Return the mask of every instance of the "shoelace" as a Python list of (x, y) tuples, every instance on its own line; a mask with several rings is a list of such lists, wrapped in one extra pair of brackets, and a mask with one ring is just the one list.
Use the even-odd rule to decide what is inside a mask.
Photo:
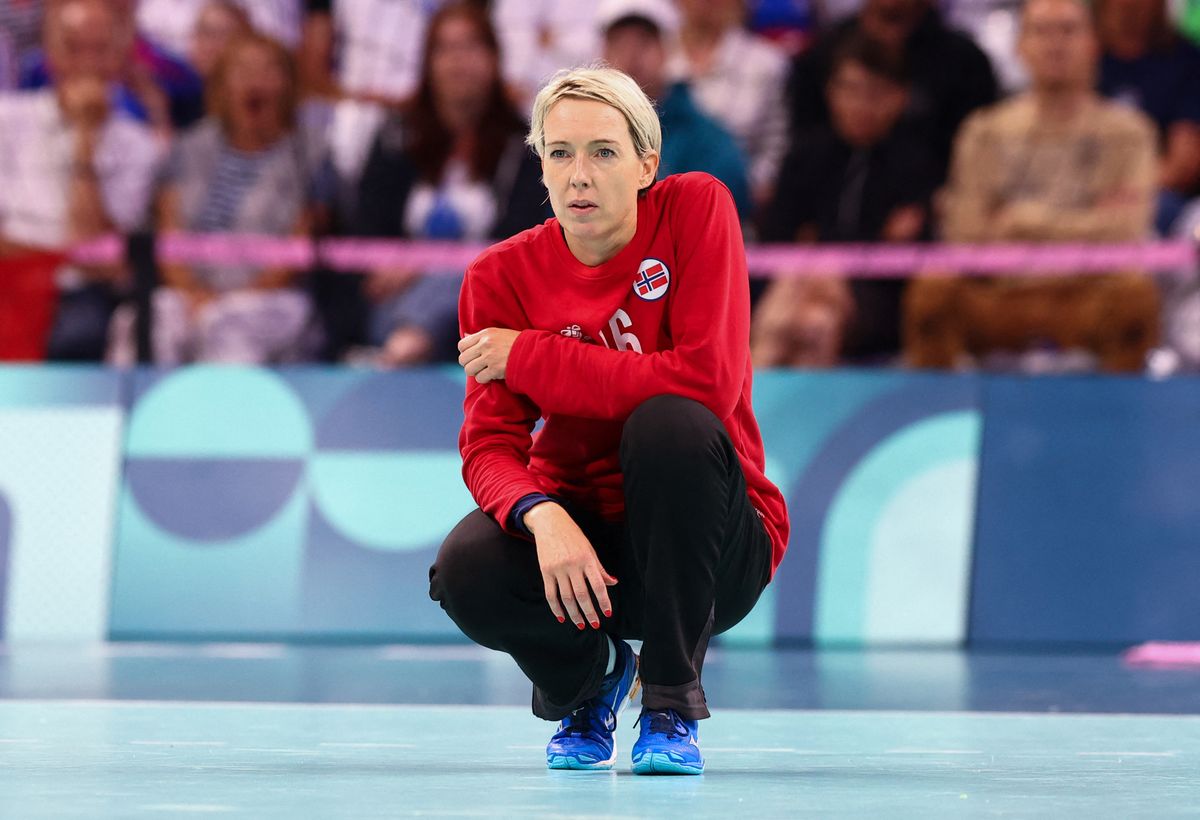
[(638, 723), (648, 716), (649, 722), (649, 729), (652, 733), (665, 735), (669, 737), (688, 737), (689, 730), (680, 717), (672, 709), (664, 710), (645, 711), (638, 717)]
[(602, 732), (611, 732), (616, 723), (616, 715), (608, 705), (600, 701), (596, 700), (580, 706), (563, 720), (559, 730), (554, 737), (590, 737), (597, 740), (604, 740)]

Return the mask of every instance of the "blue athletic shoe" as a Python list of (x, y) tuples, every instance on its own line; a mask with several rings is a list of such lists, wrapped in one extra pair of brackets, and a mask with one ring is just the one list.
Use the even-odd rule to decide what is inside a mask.
[(698, 744), (698, 721), (684, 719), (673, 710), (643, 710), (639, 718), (640, 736), (632, 748), (633, 772), (640, 775), (659, 774), (677, 774), (692, 775), (703, 774), (704, 760)]
[(592, 770), (612, 769), (616, 757), (614, 736), (618, 714), (637, 694), (640, 687), (637, 656), (624, 640), (614, 640), (618, 655), (614, 671), (604, 679), (597, 695), (580, 706), (563, 720), (547, 746), (547, 764), (550, 769)]

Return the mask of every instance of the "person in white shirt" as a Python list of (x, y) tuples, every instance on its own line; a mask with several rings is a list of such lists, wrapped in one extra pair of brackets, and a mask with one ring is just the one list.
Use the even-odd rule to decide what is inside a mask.
[(737, 138), (750, 163), (750, 182), (755, 201), (761, 205), (769, 199), (788, 143), (788, 126), (783, 97), (789, 64), (782, 50), (764, 38), (751, 34), (744, 25), (746, 11), (744, 0), (675, 0), (682, 19), (677, 48), (669, 64), (669, 70), (674, 79), (688, 81), (697, 102), (704, 111), (718, 120)]
[[(152, 185), (164, 151), (149, 128), (116, 111), (110, 102), (114, 85), (122, 70), (131, 31), (123, 31), (104, 0), (65, 0), (50, 7), (45, 30), (45, 46), (55, 85), (48, 89), (0, 94), (0, 211), (0, 254), (13, 256), (32, 251), (65, 251), (73, 244), (115, 232), (130, 232), (141, 226), (146, 216)], [(96, 360), (102, 356), (108, 320), (127, 272), (120, 264), (90, 267), (66, 265), (58, 271), (60, 302), (47, 353), (51, 359)]]

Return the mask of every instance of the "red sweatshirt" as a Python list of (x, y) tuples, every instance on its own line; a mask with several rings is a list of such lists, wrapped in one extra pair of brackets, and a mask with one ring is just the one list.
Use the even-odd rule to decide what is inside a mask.
[[(483, 384), (468, 378), (460, 443), (465, 481), (477, 502), (507, 530), (512, 507), (526, 494), (559, 495), (615, 521), (623, 517), (624, 504), (618, 450), (624, 421), (642, 402), (657, 395), (672, 394), (697, 400), (721, 419), (738, 453), (752, 502), (772, 539), (774, 570), (786, 549), (789, 524), (782, 494), (765, 478), (763, 445), (751, 404), (752, 375), (749, 352), (749, 283), (741, 231), (733, 199), (724, 185), (705, 173), (688, 173), (662, 179), (639, 199), (636, 235), (612, 260), (591, 268), (574, 258), (555, 218), (502, 242), (482, 253), (468, 269), (460, 298), (460, 326), (465, 335), (493, 326), (521, 331), (511, 351), (504, 381)], [(539, 417), (546, 421), (535, 439), (530, 436)]]

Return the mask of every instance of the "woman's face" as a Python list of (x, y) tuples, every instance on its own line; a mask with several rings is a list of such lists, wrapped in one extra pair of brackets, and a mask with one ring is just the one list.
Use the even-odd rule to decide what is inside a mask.
[(242, 32), (242, 21), (225, 6), (218, 4), (210, 4), (203, 8), (197, 19), (191, 42), (190, 62), (203, 79), (210, 77), (221, 53), (234, 37)]
[(441, 24), (434, 37), (430, 64), (432, 89), (436, 98), (449, 101), (476, 99), (487, 95), (494, 84), (498, 69), (495, 55), (490, 49), (473, 22), (466, 17), (450, 17)]
[(614, 237), (631, 235), (636, 226), (638, 192), (654, 180), (658, 164), (657, 154), (651, 152), (645, 157), (637, 156), (626, 119), (617, 109), (598, 101), (567, 98), (559, 101), (547, 112), (544, 125), (543, 177), (555, 215), (570, 238), (569, 244), (592, 248), (602, 248), (612, 244)]
[(264, 46), (252, 43), (238, 47), (232, 55), (225, 79), (230, 116), (235, 127), (254, 129), (284, 125), (283, 120), (288, 83), (286, 71), (272, 51)]

